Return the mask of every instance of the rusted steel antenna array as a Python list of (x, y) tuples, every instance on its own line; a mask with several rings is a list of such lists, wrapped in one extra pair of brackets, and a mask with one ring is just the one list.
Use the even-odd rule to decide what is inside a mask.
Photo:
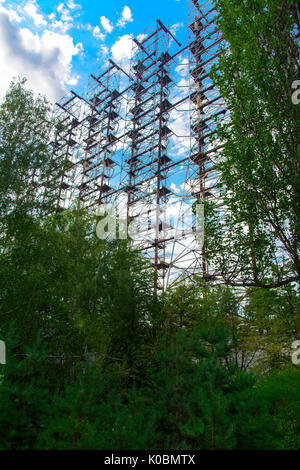
[(120, 183), (112, 198), (108, 195), (109, 202), (114, 202), (117, 207), (125, 207), (126, 219), (138, 227), (138, 236), (133, 245), (152, 259), (154, 269), (158, 274), (155, 289), (163, 289), (165, 285), (165, 274), (169, 265), (166, 260), (166, 242), (163, 227), (163, 209), (171, 192), (168, 186), (168, 166), (172, 161), (167, 152), (170, 137), (172, 132), (168, 125), (170, 110), (172, 106), (169, 100), (171, 87), (173, 83), (170, 73), (173, 57), (169, 54), (171, 40), (179, 50), (181, 46), (171, 33), (159, 19), (155, 24), (134, 40), (133, 53), (129, 75), (130, 85), (126, 90), (126, 118), (123, 139), (123, 145), (120, 172)]
[(45, 196), (52, 198), (55, 203), (57, 211), (63, 210), (69, 205), (69, 201), (77, 197), (77, 187), (76, 189), (77, 180), (76, 173), (78, 158), (81, 146), (80, 145), (82, 130), (81, 124), (82, 120), (82, 110), (81, 101), (74, 93), (70, 93), (58, 103), (55, 110), (56, 126), (54, 132), (54, 138), (50, 145), (52, 148), (52, 172), (45, 191)]
[(91, 207), (96, 204), (106, 200), (112, 189), (110, 181), (114, 173), (114, 169), (117, 164), (113, 157), (117, 141), (121, 118), (120, 113), (122, 95), (120, 92), (120, 78), (119, 69), (112, 61), (109, 68), (99, 75), (91, 75), (92, 82), (89, 87), (87, 98), (88, 103), (90, 103), (90, 113), (86, 118), (88, 123), (87, 127), (88, 131), (84, 140), (84, 159), (82, 163), (83, 172), (79, 198), (85, 207)]
[(225, 116), (226, 109), (209, 76), (212, 65), (216, 63), (222, 39), (215, 23), (216, 14), (211, 0), (204, 2), (191, 0), (189, 7), (189, 44), (184, 47), (174, 37), (175, 32), (166, 27), (160, 20), (133, 40), (131, 63), (121, 66), (110, 60), (106, 70), (100, 69), (91, 76), (86, 98), (73, 92), (58, 103), (59, 124), (53, 143), (53, 166), (60, 169), (52, 182), (53, 196), (57, 198), (57, 209), (67, 207), (71, 201), (77, 200), (81, 206), (95, 210), (98, 205), (112, 204), (118, 209), (119, 217), (130, 222), (133, 245), (151, 259), (157, 278), (155, 289), (162, 290), (182, 277), (198, 275), (208, 280), (213, 273), (207, 265), (205, 251), (195, 236), (197, 232), (196, 219), (192, 209), (193, 203), (217, 196), (216, 186), (218, 179), (214, 160), (222, 145), (210, 142), (216, 131), (215, 116)]
[[(215, 140), (216, 130), (215, 117), (225, 119), (227, 112), (225, 104), (218, 90), (215, 86), (210, 76), (211, 68), (217, 64), (220, 47), (224, 42), (216, 22), (217, 16), (212, 0), (204, 1), (190, 0), (189, 9), (189, 39), (191, 90), (190, 99), (192, 104), (191, 121), (191, 132), (192, 140), (189, 170), (189, 177), (191, 192), (202, 202), (210, 198), (218, 199), (217, 185), (219, 178), (215, 163), (216, 157), (222, 149), (222, 143)], [(209, 280), (214, 276), (213, 267), (209, 268), (206, 258), (205, 248), (203, 247), (201, 253), (201, 269), (203, 278)]]

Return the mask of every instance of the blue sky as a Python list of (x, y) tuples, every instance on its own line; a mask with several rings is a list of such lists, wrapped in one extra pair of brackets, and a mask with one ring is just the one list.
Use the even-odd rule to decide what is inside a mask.
[(29, 87), (46, 95), (52, 101), (56, 100), (71, 88), (83, 94), (88, 80), (88, 76), (105, 63), (108, 57), (124, 65), (129, 58), (131, 39), (149, 26), (158, 18), (169, 27), (184, 46), (187, 42), (187, 0), (151, 0), (147, 2), (134, 0), (66, 0), (62, 1), (44, 0), (0, 0), (0, 63), (1, 67), (0, 84), (0, 98), (4, 94), (12, 78), (18, 76), (27, 76)]

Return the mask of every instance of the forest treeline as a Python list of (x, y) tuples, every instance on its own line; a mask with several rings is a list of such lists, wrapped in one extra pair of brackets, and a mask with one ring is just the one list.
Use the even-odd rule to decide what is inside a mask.
[(219, 71), (214, 70), (214, 77), (231, 112), (231, 123), (218, 123), (218, 135), (226, 144), (219, 165), (224, 203), (227, 208), (225, 219), (214, 205), (205, 201), (207, 216), (205, 238), (207, 256), (218, 272), (218, 281), (206, 282), (197, 277), (182, 282), (158, 296), (153, 291), (154, 275), (151, 265), (124, 240), (102, 241), (95, 234), (97, 218), (76, 205), (58, 213), (49, 181), (53, 168), (49, 143), (57, 122), (52, 121), (48, 101), (28, 90), (23, 79), (13, 81), (0, 107), (0, 337), (7, 345), (7, 364), (0, 366), (0, 449), (103, 449), (107, 450), (286, 449), (300, 449), (300, 366), (291, 361), (292, 343), (299, 339), (299, 145), (299, 106), (292, 103), (292, 83), (297, 77), (299, 60), (295, 36), (299, 19), (298, 3), (291, 0), (217, 0), (216, 4), (221, 14), (220, 27), (231, 48), (221, 52)]

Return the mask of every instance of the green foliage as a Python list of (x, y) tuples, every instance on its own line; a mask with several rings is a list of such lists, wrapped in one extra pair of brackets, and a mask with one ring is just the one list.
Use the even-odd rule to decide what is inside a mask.
[(51, 394), (51, 385), (47, 376), (47, 369), (46, 365), (47, 357), (47, 353), (40, 339), (38, 339), (32, 347), (25, 347), (22, 354), (18, 354), (20, 339), (18, 342), (15, 337), (10, 335), (7, 341), (7, 353), (8, 357), (7, 364), (1, 367), (1, 372), (3, 372), (3, 378), (0, 384), (0, 449), (3, 450), (24, 449), (23, 450), (35, 448), (37, 437), (42, 431), (51, 414), (50, 400)]
[(20, 79), (12, 83), (0, 107), (0, 211), (1, 229), (6, 230), (6, 217), (13, 211), (17, 209), (22, 212), (31, 213), (44, 209), (50, 202), (43, 198), (44, 188), (49, 177), (51, 162), (48, 144), (52, 129), (52, 123), (49, 117), (50, 105), (43, 96), (34, 97), (33, 93), (25, 88), (26, 79)]
[(133, 388), (124, 390), (124, 380), (122, 372), (118, 365), (112, 365), (108, 370), (104, 371), (95, 366), (87, 368), (84, 375), (79, 374), (76, 383), (66, 387), (63, 393), (60, 393), (53, 397), (52, 417), (44, 431), (38, 438), (39, 447), (50, 449), (117, 449), (121, 450), (132, 449), (144, 449), (151, 445), (151, 436), (153, 440), (153, 417), (145, 413), (144, 398)]
[(243, 421), (241, 424), (240, 448), (246, 449), (263, 450), (295, 450), (300, 448), (300, 402), (299, 398), (300, 382), (300, 370), (287, 365), (287, 367), (281, 371), (272, 372), (271, 374), (263, 377), (257, 384), (253, 390), (247, 391), (244, 397), (248, 403), (248, 422)]
[(248, 291), (240, 325), (242, 347), (251, 356), (251, 350), (257, 357), (253, 364), (258, 370), (267, 371), (284, 366), (290, 362), (291, 343), (297, 339), (297, 329), (298, 301), (296, 291), (290, 286), (285, 286), (284, 288), (268, 290), (260, 288), (252, 288)]
[[(224, 286), (213, 287), (207, 284), (184, 283), (158, 297), (153, 293), (154, 275), (148, 263), (124, 241), (105, 242), (95, 236), (96, 220), (85, 210), (72, 209), (50, 216), (55, 197), (46, 191), (51, 162), (48, 144), (52, 124), (47, 121), (48, 105), (41, 97), (36, 99), (18, 82), (12, 85), (0, 109), (0, 210), (2, 234), (0, 241), (0, 336), (7, 344), (7, 365), (0, 365), (0, 449), (300, 449), (299, 399), (300, 381), (299, 369), (287, 363), (290, 344), (296, 336), (295, 319), (298, 307), (295, 289), (286, 286), (267, 291), (253, 285), (281, 280), (296, 270), (294, 260), (283, 266), (275, 258), (274, 242), (283, 235), (277, 228), (270, 232), (266, 229), (263, 208), (251, 185), (251, 178), (261, 179), (256, 188), (264, 188), (263, 178), (270, 182), (274, 175), (270, 156), (276, 151), (286, 175), (285, 185), (291, 184), (288, 155), (295, 161), (291, 141), (270, 139), (270, 131), (282, 123), (283, 113), (277, 120), (270, 95), (266, 98), (255, 74), (263, 64), (260, 45), (277, 47), (272, 28), (281, 2), (275, 0), (276, 8), (267, 2), (267, 12), (262, 14), (262, 2), (218, 1), (219, 8), (232, 8), (232, 17), (224, 16), (224, 32), (232, 43), (232, 55), (224, 55), (221, 61), (224, 73), (218, 79), (227, 100), (232, 100), (233, 125), (241, 125), (253, 110), (266, 155), (257, 152), (250, 127), (238, 140), (238, 130), (220, 129), (227, 140), (223, 170), (224, 182), (235, 185), (241, 177), (242, 185), (234, 186), (227, 200), (230, 216), (226, 223), (233, 229), (230, 237), (223, 243), (218, 219), (209, 216), (207, 230), (216, 231), (211, 247), (224, 255), (221, 268), (237, 254), (236, 272), (247, 283), (251, 279), (251, 289), (238, 293)], [(291, 247), (296, 244), (295, 204), (288, 209), (289, 196), (280, 182), (274, 190), (279, 206), (279, 221), (285, 220)], [(246, 25), (250, 22), (249, 34), (257, 38), (252, 18), (264, 33), (258, 42), (255, 60), (246, 47)], [(246, 92), (241, 99), (245, 111), (241, 112), (233, 91), (245, 85)], [(253, 88), (265, 111), (256, 110), (250, 98)], [(241, 82), (231, 83), (230, 74), (239, 65)], [(286, 116), (285, 127), (291, 132), (294, 119)], [(248, 202), (245, 191), (257, 198), (256, 203)], [(244, 32), (240, 44), (236, 36), (241, 27)], [(283, 11), (282, 24), (290, 18)], [(245, 222), (251, 228), (247, 234), (243, 229)], [(276, 59), (272, 74), (279, 68)]]
[(251, 386), (253, 382), (252, 376), (241, 371), (231, 355), (232, 347), (232, 331), (221, 318), (206, 316), (191, 333), (184, 329), (165, 339), (158, 352), (153, 358), (153, 363), (150, 373), (151, 378), (150, 387), (145, 394), (149, 396), (150, 390), (153, 398), (152, 406), (158, 419), (156, 423), (158, 436), (155, 448), (166, 449), (235, 449), (238, 432), (240, 408), (244, 404), (240, 398), (241, 392)]
[(41, 221), (28, 216), (23, 219), (23, 233), (17, 232), (15, 243), (0, 256), (0, 293), (2, 301), (0, 309), (1, 329), (4, 335), (8, 331), (12, 322), (21, 334), (24, 342), (30, 346), (39, 333), (42, 339), (47, 341), (49, 351), (54, 354), (64, 356), (81, 356), (87, 352), (115, 357), (126, 363), (134, 376), (139, 368), (139, 351), (141, 347), (147, 347), (147, 342), (153, 333), (149, 325), (154, 321), (159, 301), (153, 296), (151, 274), (147, 274), (145, 262), (137, 255), (129, 250), (124, 243), (104, 243), (93, 234), (94, 223), (85, 212), (69, 212)]
[[(5, 449), (124, 449), (299, 449), (299, 371), (289, 366), (278, 372), (269, 372), (258, 380), (248, 371), (243, 370), (236, 354), (241, 335), (235, 326), (239, 310), (230, 289), (200, 289), (189, 285), (190, 301), (193, 293), (197, 300), (192, 309), (192, 321), (182, 326), (180, 319), (172, 322), (157, 321), (157, 331), (152, 330), (152, 335), (145, 335), (143, 327), (138, 341), (129, 334), (134, 346), (126, 339), (127, 324), (123, 323), (122, 333), (110, 322), (105, 322), (106, 328), (95, 328), (93, 339), (108, 344), (122, 340), (116, 347), (119, 357), (112, 357), (107, 351), (105, 356), (93, 349), (95, 359), (87, 354), (69, 361), (67, 352), (62, 360), (47, 349), (53, 346), (47, 338), (33, 342), (32, 346), (25, 347), (20, 340), (14, 341), (8, 352), (9, 363), (2, 369), (3, 377), (0, 387), (0, 448)], [(177, 311), (176, 292), (160, 306), (160, 313), (165, 319), (165, 311)], [(85, 330), (83, 334), (86, 342), (90, 340), (91, 330)], [(73, 339), (66, 336), (64, 348), (68, 348)], [(116, 315), (122, 315), (123, 309), (116, 309)], [(256, 311), (251, 298), (253, 317)], [(256, 327), (261, 325), (262, 313)], [(157, 316), (157, 305), (154, 301)]]
[(297, 20), (296, 3), (292, 0), (244, 0), (217, 0), (216, 5), (220, 15), (220, 27), (228, 46), (221, 55), (218, 72), (215, 68), (213, 76), (230, 112), (230, 121), (218, 125), (218, 138), (226, 144), (217, 165), (221, 172), (220, 193), (227, 210), (225, 216), (212, 207), (206, 233), (207, 253), (217, 265), (216, 269), (229, 284), (256, 286), (280, 286), (300, 279), (299, 240), (299, 173), (299, 108), (292, 103), (292, 84), (297, 77), (298, 63), (298, 45), (294, 33)]

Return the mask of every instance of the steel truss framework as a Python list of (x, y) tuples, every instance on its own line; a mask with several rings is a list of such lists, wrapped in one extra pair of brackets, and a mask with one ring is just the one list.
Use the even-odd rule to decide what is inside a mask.
[(133, 237), (133, 245), (150, 258), (157, 276), (156, 290), (162, 290), (183, 277), (191, 277), (197, 274), (208, 280), (212, 275), (212, 269), (207, 264), (204, 248), (199, 243), (196, 220), (192, 208), (195, 202), (218, 197), (217, 190), (218, 175), (215, 169), (215, 159), (222, 146), (210, 141), (216, 132), (215, 116), (226, 116), (226, 108), (209, 75), (211, 68), (217, 61), (222, 38), (215, 23), (216, 15), (212, 0), (205, 2), (190, 0), (189, 9), (189, 44), (183, 47), (176, 39), (171, 31), (159, 20), (147, 30), (134, 39), (130, 66), (124, 68), (110, 60), (108, 68), (99, 70), (90, 76), (87, 95), (82, 97), (72, 92), (58, 103), (56, 112), (59, 123), (52, 144), (53, 150), (52, 165), (57, 171), (47, 187), (57, 202), (57, 211), (66, 208), (74, 201), (79, 201), (79, 205), (95, 210), (101, 204), (113, 204), (118, 210), (120, 218), (126, 218), (139, 233)]

